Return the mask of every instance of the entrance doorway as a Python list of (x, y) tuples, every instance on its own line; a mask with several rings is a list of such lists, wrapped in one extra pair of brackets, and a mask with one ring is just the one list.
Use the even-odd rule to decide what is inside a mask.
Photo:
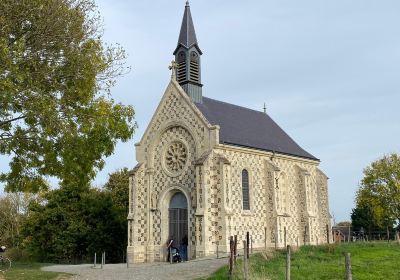
[(172, 236), (174, 241), (172, 246), (179, 248), (180, 244), (185, 236), (188, 237), (188, 205), (187, 200), (185, 196), (182, 192), (177, 192), (172, 196), (169, 207), (169, 236)]

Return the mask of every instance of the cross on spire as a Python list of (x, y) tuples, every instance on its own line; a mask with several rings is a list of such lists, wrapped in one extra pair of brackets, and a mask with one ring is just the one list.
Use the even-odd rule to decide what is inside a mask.
[(177, 63), (173, 60), (172, 59), (170, 66), (168, 67), (170, 71), (171, 69), (171, 80), (176, 80), (176, 75)]

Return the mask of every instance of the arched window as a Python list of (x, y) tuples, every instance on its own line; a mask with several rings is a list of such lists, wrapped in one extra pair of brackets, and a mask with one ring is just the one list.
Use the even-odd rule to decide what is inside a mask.
[(245, 169), (243, 169), (242, 174), (242, 193), (243, 209), (246, 210), (250, 210), (250, 205), (249, 182), (249, 178), (248, 171)]

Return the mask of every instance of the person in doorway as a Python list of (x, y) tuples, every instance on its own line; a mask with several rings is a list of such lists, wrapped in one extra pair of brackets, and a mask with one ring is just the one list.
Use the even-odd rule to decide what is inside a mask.
[(170, 236), (166, 244), (167, 246), (167, 260), (169, 263), (170, 259), (170, 248), (171, 248), (174, 241), (174, 240), (173, 236)]
[(180, 247), (180, 251), (182, 256), (182, 259), (185, 261), (187, 261), (188, 258), (187, 257), (188, 238), (185, 234), (181, 241)]

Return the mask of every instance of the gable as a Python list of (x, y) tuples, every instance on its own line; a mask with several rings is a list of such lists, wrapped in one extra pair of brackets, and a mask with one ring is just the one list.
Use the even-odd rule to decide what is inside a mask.
[(193, 137), (196, 147), (196, 158), (201, 155), (204, 151), (209, 150), (214, 145), (218, 143), (218, 127), (211, 125), (194, 104), (176, 81), (171, 80), (140, 142), (136, 146), (136, 153), (138, 162), (148, 161), (151, 166), (151, 160), (153, 157), (154, 147), (161, 136), (166, 130), (172, 127), (182, 127), (187, 130), (189, 134)]

